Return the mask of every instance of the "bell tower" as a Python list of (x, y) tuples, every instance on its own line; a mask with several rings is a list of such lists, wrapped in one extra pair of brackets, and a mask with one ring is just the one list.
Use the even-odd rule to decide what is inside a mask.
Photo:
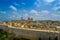
[(22, 16), (21, 19), (22, 20), (24, 20)]
[(28, 21), (33, 21), (33, 18), (32, 17), (28, 17)]

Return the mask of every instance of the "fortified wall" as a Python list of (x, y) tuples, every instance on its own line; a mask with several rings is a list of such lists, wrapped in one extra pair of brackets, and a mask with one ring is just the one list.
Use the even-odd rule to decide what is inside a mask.
[(55, 32), (45, 31), (33, 29), (31, 29), (19, 28), (12, 27), (8, 28), (8, 26), (2, 25), (0, 25), (0, 29), (2, 29), (11, 33), (17, 34), (15, 35), (18, 36), (32, 40), (50, 40), (48, 39), (53, 40), (60, 40), (60, 33), (59, 32)]

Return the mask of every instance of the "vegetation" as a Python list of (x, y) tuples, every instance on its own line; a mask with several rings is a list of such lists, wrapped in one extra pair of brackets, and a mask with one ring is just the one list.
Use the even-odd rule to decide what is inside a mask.
[[(19, 36), (20, 37), (16, 37), (15, 34), (11, 33), (9, 33), (0, 29), (0, 40), (29, 40), (31, 39), (27, 39)], [(54, 40), (58, 40), (58, 37), (55, 37)], [(51, 37), (49, 37), (49, 40), (51, 40)], [(41, 40), (41, 38), (38, 39)]]
[(30, 40), (28, 39), (24, 38), (14, 37), (16, 36), (12, 33), (7, 33), (7, 32), (0, 29), (0, 40)]
[(0, 40), (5, 40), (6, 39), (8, 35), (6, 34), (8, 33), (0, 29)]

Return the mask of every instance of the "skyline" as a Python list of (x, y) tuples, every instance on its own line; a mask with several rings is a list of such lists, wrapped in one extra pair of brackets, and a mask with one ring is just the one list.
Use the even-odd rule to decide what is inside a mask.
[(3, 20), (20, 20), (22, 16), (24, 19), (28, 19), (26, 18), (31, 17), (35, 20), (56, 20), (60, 21), (60, 0), (0, 0), (0, 18), (1, 22)]

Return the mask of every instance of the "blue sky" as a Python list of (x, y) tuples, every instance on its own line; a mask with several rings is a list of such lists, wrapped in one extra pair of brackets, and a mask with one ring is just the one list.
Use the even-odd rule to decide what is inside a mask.
[(29, 17), (31, 17), (35, 20), (56, 20), (60, 21), (60, 0), (0, 0), (0, 20), (20, 20), (20, 17), (24, 17), (22, 18), (27, 19)]

